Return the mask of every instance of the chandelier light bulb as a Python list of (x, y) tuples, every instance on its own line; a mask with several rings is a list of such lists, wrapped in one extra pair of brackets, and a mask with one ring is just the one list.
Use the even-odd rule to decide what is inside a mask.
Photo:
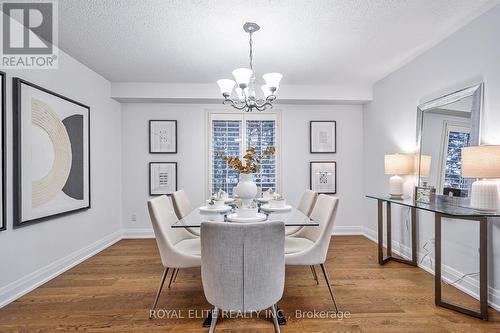
[(238, 68), (232, 71), (232, 73), (239, 87), (243, 89), (247, 87), (253, 74), (252, 70), (248, 68)]
[(239, 100), (243, 102), (245, 101), (245, 97), (243, 93), (243, 90), (241, 88), (237, 87), (236, 89), (235, 87), (235, 91)]
[(231, 95), (231, 94), (236, 83), (235, 82), (235, 81), (228, 79), (221, 79), (217, 81), (217, 83), (218, 85), (222, 95)]
[(272, 90), (273, 88), (277, 90), (279, 88), (279, 84), (283, 76), (282, 74), (278, 73), (267, 73), (263, 75), (263, 78), (266, 83), (267, 86)]
[(267, 85), (263, 85), (262, 84), (261, 89), (263, 93), (265, 98), (269, 98), (267, 97), (273, 94)]

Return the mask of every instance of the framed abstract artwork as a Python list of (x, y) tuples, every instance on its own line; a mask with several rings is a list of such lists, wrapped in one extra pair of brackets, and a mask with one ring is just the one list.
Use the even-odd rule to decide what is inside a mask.
[(149, 167), (149, 172), (150, 184), (149, 188), (150, 196), (159, 195), (169, 195), (177, 191), (177, 162), (150, 162)]
[(47, 220), (53, 217), (85, 210), (91, 208), (90, 193), (90, 107), (19, 78), (13, 78), (13, 168), (14, 228)]
[(168, 153), (177, 153), (177, 120), (149, 120), (149, 152), (153, 154)]
[(310, 153), (336, 153), (336, 121), (310, 121)]
[(1, 160), (0, 165), (0, 231), (5, 230), (7, 221), (6, 214), (6, 155), (6, 116), (5, 118), (6, 110), (6, 75), (4, 72), (0, 72), (0, 155)]
[(310, 162), (310, 189), (319, 193), (328, 194), (333, 194), (337, 193), (336, 188), (336, 162), (332, 161), (317, 161), (313, 162)]

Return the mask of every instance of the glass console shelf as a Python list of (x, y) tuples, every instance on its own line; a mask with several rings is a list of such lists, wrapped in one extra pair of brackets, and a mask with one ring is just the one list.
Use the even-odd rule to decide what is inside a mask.
[(453, 217), (461, 218), (465, 219), (467, 217), (500, 217), (500, 211), (494, 212), (487, 212), (477, 211), (467, 206), (467, 202), (457, 203), (448, 202), (446, 198), (438, 197), (436, 200), (429, 203), (418, 202), (411, 198), (395, 199), (388, 196), (380, 195), (382, 196), (374, 195), (367, 195), (366, 197), (387, 202), (418, 209)]

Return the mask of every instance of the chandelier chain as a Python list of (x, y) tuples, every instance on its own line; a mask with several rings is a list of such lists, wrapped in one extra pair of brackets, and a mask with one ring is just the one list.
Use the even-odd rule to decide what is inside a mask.
[(249, 35), (250, 35), (249, 42), (250, 49), (249, 53), (250, 63), (250, 69), (253, 70), (253, 47), (252, 32), (250, 32)]

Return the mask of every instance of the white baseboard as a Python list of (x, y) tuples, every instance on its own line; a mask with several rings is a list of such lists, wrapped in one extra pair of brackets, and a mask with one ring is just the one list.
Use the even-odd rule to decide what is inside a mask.
[(334, 226), (333, 233), (333, 235), (363, 235), (363, 227), (361, 226)]
[(122, 238), (125, 239), (146, 239), (155, 238), (153, 228), (131, 228), (127, 229), (123, 229), (122, 232)]
[(117, 231), (99, 240), (56, 261), (29, 274), (9, 284), (4, 287), (0, 288), (0, 308), (1, 308), (26, 294), (82, 262), (98, 253), (115, 243), (121, 239), (121, 232)]
[[(454, 284), (455, 287), (478, 300), (479, 298), (479, 281), (473, 277), (466, 277), (460, 281)], [(450, 283), (459, 279), (466, 274), (458, 271), (450, 266), (443, 264), (441, 269), (442, 271), (442, 278), (446, 283)], [(430, 262), (433, 256), (424, 258), (424, 254), (420, 251), (418, 254), (418, 266), (434, 276), (434, 261)], [(500, 312), (500, 290), (490, 287), (488, 289), (488, 302), (491, 307)], [(411, 248), (399, 242), (392, 240), (392, 251), (396, 254), (404, 258), (409, 259), (411, 255)], [(364, 228), (364, 235), (369, 239), (377, 243), (377, 234), (373, 229)]]

